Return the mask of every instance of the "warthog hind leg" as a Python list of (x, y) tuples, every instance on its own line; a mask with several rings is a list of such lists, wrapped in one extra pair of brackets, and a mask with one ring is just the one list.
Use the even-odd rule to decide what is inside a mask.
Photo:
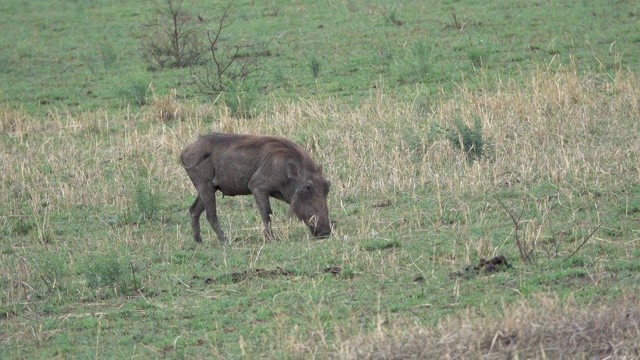
[(215, 189), (211, 186), (203, 186), (198, 188), (198, 196), (190, 209), (191, 221), (195, 241), (200, 242), (202, 241), (200, 231), (199, 219), (202, 212), (206, 209), (206, 216), (208, 221), (216, 233), (218, 238), (222, 243), (226, 243), (226, 238), (220, 226), (217, 216)]

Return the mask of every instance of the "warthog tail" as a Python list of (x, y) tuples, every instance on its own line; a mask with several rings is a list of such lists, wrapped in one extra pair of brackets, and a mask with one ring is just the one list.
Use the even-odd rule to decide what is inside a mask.
[(185, 148), (180, 157), (182, 165), (185, 169), (192, 169), (211, 156), (211, 151), (206, 149), (202, 146), (198, 146), (198, 143), (195, 143), (191, 146)]

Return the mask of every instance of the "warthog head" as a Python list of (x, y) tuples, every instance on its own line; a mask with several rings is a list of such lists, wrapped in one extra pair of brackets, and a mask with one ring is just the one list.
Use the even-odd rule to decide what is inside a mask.
[(307, 225), (313, 236), (318, 237), (328, 237), (331, 233), (333, 224), (330, 220), (327, 204), (327, 198), (330, 186), (330, 182), (323, 177), (321, 166), (318, 172), (307, 172), (306, 176), (301, 176), (295, 173), (298, 171), (289, 166), (287, 170), (290, 178), (299, 179), (294, 182), (295, 186), (295, 190), (290, 204), (292, 212)]

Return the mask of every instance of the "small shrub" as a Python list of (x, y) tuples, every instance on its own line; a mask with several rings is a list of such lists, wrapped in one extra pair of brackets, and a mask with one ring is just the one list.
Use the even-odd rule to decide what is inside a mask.
[(404, 22), (398, 18), (396, 11), (393, 9), (389, 10), (379, 6), (378, 10), (384, 19), (387, 24), (392, 25), (403, 26)]
[(112, 44), (105, 40), (105, 41), (98, 44), (99, 45), (100, 57), (104, 66), (105, 70), (109, 70), (114, 68), (117, 60), (118, 54), (114, 48)]
[(12, 234), (16, 236), (23, 235), (27, 235), (31, 230), (35, 228), (35, 224), (29, 220), (25, 220), (24, 217), (20, 217), (13, 225), (11, 232)]
[(421, 43), (412, 48), (413, 67), (412, 71), (416, 81), (424, 82), (429, 77), (432, 72), (432, 68), (430, 60), (431, 47)]
[(354, 270), (351, 268), (345, 268), (340, 272), (339, 277), (342, 279), (353, 279), (355, 276)]
[(469, 22), (470, 21), (467, 17), (463, 16), (458, 16), (458, 14), (454, 11), (452, 11), (450, 15), (450, 21), (446, 22), (445, 27), (446, 28), (454, 29), (462, 31)]
[(468, 49), (467, 56), (470, 61), (471, 61), (472, 65), (478, 68), (484, 67), (482, 66), (486, 64), (487, 58), (487, 51), (477, 48), (473, 48), (469, 50)]
[(479, 118), (474, 118), (474, 127), (472, 128), (467, 125), (459, 118), (456, 122), (456, 129), (448, 130), (447, 137), (451, 145), (451, 146), (462, 151), (470, 162), (477, 160), (483, 156), (485, 148), (485, 140), (483, 136), (481, 124)]
[(156, 219), (158, 211), (158, 206), (161, 200), (160, 195), (152, 192), (147, 183), (139, 180), (136, 184), (134, 194), (134, 199), (137, 207), (140, 212), (140, 215), (144, 220), (149, 221)]
[(150, 84), (150, 81), (146, 75), (142, 74), (138, 74), (128, 78), (125, 83), (121, 84), (118, 92), (120, 97), (127, 103), (133, 104), (138, 106), (142, 106), (147, 104), (148, 98), (148, 92)]
[(394, 59), (394, 53), (390, 47), (380, 47), (376, 49), (377, 54), (373, 56), (371, 62), (373, 66), (382, 69), (383, 72), (388, 72), (392, 63)]
[(0, 55), (0, 73), (9, 74), (12, 72), (11, 63), (10, 58)]
[(385, 20), (389, 23), (391, 24), (400, 26), (403, 25), (403, 21), (398, 18), (396, 13), (395, 11), (391, 11), (388, 17), (385, 17)]
[(122, 293), (126, 292), (132, 283), (132, 273), (128, 263), (117, 251), (112, 251), (106, 254), (99, 254), (93, 255), (86, 259), (83, 266), (83, 271), (89, 288), (96, 290), (105, 287), (113, 289), (117, 292)]
[(427, 83), (441, 78), (442, 76), (440, 72), (433, 66), (433, 62), (431, 61), (433, 48), (427, 44), (419, 43), (410, 48), (410, 51), (404, 55), (403, 60), (404, 61), (398, 62), (399, 67), (397, 71), (397, 82), (404, 84), (415, 83)]
[(273, 79), (276, 84), (285, 84), (286, 82), (286, 77), (282, 67), (276, 65), (273, 69), (272, 73), (273, 75)]
[(398, 247), (400, 247), (401, 244), (399, 240), (395, 239), (389, 241), (385, 240), (373, 240), (369, 241), (364, 244), (363, 245), (363, 249), (369, 251), (381, 250), (388, 249), (394, 249)]
[(230, 83), (226, 88), (224, 95), (224, 101), (232, 116), (239, 118), (252, 118), (255, 114), (255, 110), (258, 100), (258, 93), (254, 88), (245, 84), (236, 84)]
[(57, 253), (48, 251), (44, 253), (41, 253), (36, 257), (34, 266), (33, 267), (35, 272), (39, 273), (39, 277), (45, 284), (50, 293), (56, 290), (64, 290), (65, 286), (64, 278), (70, 274), (71, 270), (69, 267), (68, 262), (64, 255)]
[(315, 79), (319, 76), (321, 65), (319, 61), (315, 57), (311, 59), (310, 63), (310, 67), (313, 78)]

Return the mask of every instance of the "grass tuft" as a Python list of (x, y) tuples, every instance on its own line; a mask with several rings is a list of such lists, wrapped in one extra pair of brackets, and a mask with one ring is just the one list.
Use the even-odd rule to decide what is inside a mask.
[(310, 61), (310, 65), (309, 65), (311, 72), (312, 75), (314, 79), (317, 79), (320, 74), (321, 67), (321, 63), (320, 62), (317, 58), (313, 57)]
[(82, 271), (87, 282), (87, 286), (94, 291), (96, 295), (102, 298), (109, 297), (117, 297), (133, 290), (133, 273), (126, 258), (112, 250), (107, 253), (101, 254), (94, 254), (87, 257), (82, 265)]
[(370, 251), (390, 249), (394, 249), (400, 247), (401, 245), (400, 241), (396, 239), (394, 239), (390, 241), (382, 240), (374, 240), (368, 241), (363, 244), (363, 249)]
[(483, 134), (481, 123), (479, 118), (475, 117), (474, 120), (474, 124), (473, 128), (468, 126), (460, 119), (456, 119), (456, 129), (448, 130), (447, 137), (452, 147), (459, 149), (463, 152), (469, 162), (472, 162), (480, 159), (485, 154), (486, 144)]
[(153, 95), (153, 101), (151, 105), (153, 112), (154, 118), (159, 120), (163, 122), (167, 122), (177, 120), (181, 120), (183, 116), (183, 110), (182, 106), (176, 97), (176, 93), (174, 89), (171, 94), (161, 96)]

